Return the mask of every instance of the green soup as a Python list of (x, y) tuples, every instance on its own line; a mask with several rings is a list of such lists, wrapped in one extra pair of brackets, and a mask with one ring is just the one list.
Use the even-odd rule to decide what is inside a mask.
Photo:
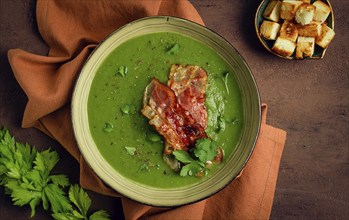
[(148, 140), (150, 135), (156, 132), (141, 113), (143, 94), (145, 88), (154, 76), (166, 84), (171, 64), (196, 65), (203, 67), (208, 73), (209, 79), (206, 91), (206, 104), (209, 119), (206, 131), (209, 137), (217, 141), (225, 152), (225, 159), (231, 154), (240, 139), (243, 118), (241, 93), (233, 75), (233, 71), (228, 64), (209, 47), (191, 38), (179, 34), (163, 32), (145, 35), (131, 39), (120, 45), (106, 58), (96, 74), (92, 83), (88, 103), (88, 115), (91, 134), (100, 152), (108, 163), (123, 176), (141, 184), (154, 187), (169, 188), (179, 188), (203, 181), (211, 176), (224, 163), (212, 165), (207, 176), (200, 178), (193, 176), (182, 177), (170, 169), (168, 165), (162, 160), (163, 140), (155, 141)]

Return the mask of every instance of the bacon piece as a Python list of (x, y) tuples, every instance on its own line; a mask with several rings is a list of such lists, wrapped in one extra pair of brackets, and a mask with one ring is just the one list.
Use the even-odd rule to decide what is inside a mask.
[(146, 88), (143, 99), (143, 105), (142, 114), (150, 119), (149, 123), (154, 126), (159, 133), (164, 136), (166, 140), (164, 153), (168, 154), (175, 150), (188, 150), (188, 147), (193, 146), (197, 139), (207, 137), (204, 128), (194, 120), (190, 113), (179, 105), (177, 98), (173, 90), (161, 83), (156, 79), (152, 79), (151, 83)]
[(205, 105), (205, 94), (207, 82), (208, 78), (207, 73), (204, 69), (198, 66), (191, 65), (185, 66), (173, 64), (170, 69), (168, 85), (175, 93), (178, 99), (179, 104), (186, 110), (191, 114), (195, 121), (197, 121), (203, 128), (207, 128), (207, 111)]

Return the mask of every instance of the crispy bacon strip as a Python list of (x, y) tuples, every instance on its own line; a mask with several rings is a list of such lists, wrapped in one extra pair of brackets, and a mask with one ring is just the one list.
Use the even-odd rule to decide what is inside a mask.
[(161, 83), (156, 79), (152, 79), (151, 83), (146, 88), (143, 100), (143, 105), (142, 114), (150, 119), (149, 123), (154, 126), (159, 133), (166, 139), (165, 149), (164, 153), (168, 154), (175, 150), (188, 150), (188, 147), (193, 146), (197, 139), (207, 137), (204, 128), (194, 120), (190, 113), (179, 105), (177, 98), (173, 90)]
[(203, 128), (207, 128), (207, 111), (205, 105), (205, 94), (207, 82), (208, 78), (207, 73), (204, 69), (197, 66), (192, 65), (184, 66), (176, 64), (173, 64), (170, 69), (168, 85), (175, 93), (177, 97), (179, 104), (186, 110), (191, 114), (195, 121), (197, 121)]

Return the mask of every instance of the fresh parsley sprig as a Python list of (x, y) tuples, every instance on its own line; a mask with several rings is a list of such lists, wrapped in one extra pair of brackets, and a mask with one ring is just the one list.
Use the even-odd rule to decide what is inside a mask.
[[(18, 142), (12, 137), (7, 129), (4, 128), (0, 130), (0, 185), (5, 187), (5, 193), (10, 195), (15, 205), (20, 206), (29, 205), (31, 208), (31, 217), (35, 216), (35, 208), (41, 203), (44, 209), (52, 211), (52, 216), (56, 219), (101, 219), (109, 219), (108, 214), (104, 211), (98, 211), (88, 217), (87, 211), (91, 203), (90, 199), (83, 189), (76, 185), (70, 187), (69, 193), (69, 197), (66, 195), (65, 188), (71, 185), (65, 174), (55, 175), (50, 173), (59, 160), (58, 153), (49, 149), (39, 152), (33, 147), (27, 144), (23, 144)], [(72, 203), (78, 208), (78, 211), (74, 209)]]
[(218, 143), (210, 139), (206, 138), (197, 139), (195, 147), (189, 152), (182, 150), (176, 150), (171, 153), (176, 157), (174, 158), (184, 164), (180, 171), (180, 176), (194, 176), (192, 175), (200, 176), (200, 174), (207, 175), (209, 167), (206, 164), (211, 161), (217, 156), (218, 152)]
[(89, 216), (88, 215), (88, 210), (91, 205), (91, 200), (88, 195), (82, 188), (75, 184), (70, 187), (69, 194), (68, 192), (70, 201), (74, 204), (77, 209), (72, 209), (67, 212), (63, 213), (56, 213), (52, 214), (53, 218), (57, 220), (74, 220), (78, 219), (91, 220), (100, 220), (109, 219), (109, 216), (107, 212), (103, 210), (100, 210), (95, 212)]

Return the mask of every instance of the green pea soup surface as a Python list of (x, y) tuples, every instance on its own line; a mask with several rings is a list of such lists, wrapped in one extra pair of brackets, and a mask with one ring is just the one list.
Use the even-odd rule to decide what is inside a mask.
[(88, 117), (91, 135), (104, 159), (118, 172), (123, 176), (137, 183), (158, 188), (179, 188), (198, 183), (207, 179), (218, 169), (224, 165), (225, 159), (219, 164), (214, 164), (209, 170), (208, 175), (200, 178), (193, 176), (182, 177), (177, 173), (171, 170), (162, 158), (163, 146), (163, 139), (158, 140), (153, 138), (149, 141), (149, 136), (157, 133), (141, 113), (143, 95), (146, 87), (154, 76), (166, 85), (171, 64), (192, 65), (197, 65), (205, 69), (208, 74), (208, 84), (206, 90), (206, 105), (208, 113), (208, 126), (206, 130), (208, 136), (218, 142), (225, 153), (225, 158), (231, 155), (241, 136), (243, 116), (241, 93), (234, 77), (234, 71), (213, 49), (198, 41), (186, 36), (170, 32), (160, 32), (133, 38), (126, 41), (112, 51), (104, 61), (97, 71), (92, 83), (88, 100)]

